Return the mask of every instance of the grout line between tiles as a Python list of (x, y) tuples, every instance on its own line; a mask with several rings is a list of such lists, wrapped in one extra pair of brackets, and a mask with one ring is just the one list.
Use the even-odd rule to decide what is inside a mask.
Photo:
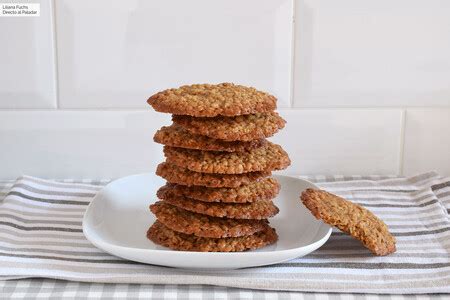
[(58, 54), (57, 39), (56, 8), (56, 0), (51, 0), (50, 2), (52, 7), (52, 11), (51, 18), (52, 16), (53, 36), (53, 40), (54, 72), (54, 77), (56, 104), (57, 111), (60, 107), (60, 99), (59, 78), (59, 63)]
[(61, 108), (57, 109), (41, 108), (18, 108), (4, 109), (0, 109), (0, 112), (10, 112), (14, 113), (29, 112), (123, 112), (148, 112), (153, 110), (150, 108), (98, 108), (95, 107), (91, 108)]
[(290, 79), (290, 108), (294, 107), (294, 97), (295, 71), (295, 48), (296, 50), (295, 44), (296, 22), (296, 1), (292, 0), (292, 7), (291, 38), (291, 48)]
[[(276, 110), (281, 111), (311, 111), (313, 110), (318, 111), (322, 110), (323, 111), (331, 110), (342, 111), (349, 110), (372, 111), (392, 110), (419, 109), (435, 110), (444, 109), (450, 109), (450, 106), (446, 106), (438, 107), (440, 106), (426, 107), (362, 107), (358, 107), (354, 106), (350, 107), (333, 107), (328, 107), (281, 107)], [(140, 112), (151, 111), (150, 107), (147, 108), (143, 107), (122, 107), (124, 108), (116, 107), (96, 107), (74, 108), (69, 108), (58, 108), (57, 112), (58, 111), (122, 111), (133, 111)], [(55, 111), (55, 109), (43, 108), (0, 108), (0, 112), (24, 112)]]
[(282, 107), (277, 110), (288, 110), (286, 109), (295, 110), (350, 110), (354, 109), (361, 110), (392, 110), (415, 109), (425, 109), (429, 110), (438, 109), (450, 109), (450, 105), (437, 105), (435, 106), (304, 106), (300, 107), (282, 108)]
[(401, 126), (400, 139), (399, 167), (399, 174), (400, 176), (404, 176), (404, 151), (406, 127), (407, 110), (405, 107), (402, 112)]

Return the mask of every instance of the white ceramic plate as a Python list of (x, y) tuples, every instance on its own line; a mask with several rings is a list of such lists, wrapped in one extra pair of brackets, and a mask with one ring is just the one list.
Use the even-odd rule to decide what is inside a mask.
[(281, 184), (281, 192), (274, 201), (280, 209), (280, 213), (269, 221), (275, 227), (280, 239), (276, 244), (254, 251), (231, 253), (174, 251), (154, 244), (146, 238), (146, 232), (155, 219), (154, 215), (148, 209), (149, 205), (157, 201), (156, 190), (165, 183), (162, 179), (153, 174), (140, 174), (121, 178), (107, 185), (93, 200), (87, 209), (83, 221), (83, 231), (88, 240), (101, 249), (113, 255), (127, 259), (144, 263), (181, 268), (210, 269), (230, 269), (259, 266), (273, 264), (303, 256), (317, 249), (327, 241), (331, 233), (331, 228), (322, 222), (315, 219), (311, 214), (300, 202), (299, 196), (304, 189), (315, 186), (308, 181), (286, 176), (274, 176)]

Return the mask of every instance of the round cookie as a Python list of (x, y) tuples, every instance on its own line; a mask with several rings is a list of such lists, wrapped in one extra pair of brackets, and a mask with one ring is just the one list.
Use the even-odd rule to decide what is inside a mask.
[(161, 112), (182, 115), (188, 115), (198, 117), (232, 116), (273, 111), (276, 107), (276, 98), (269, 94), (259, 91), (252, 87), (247, 87), (230, 83), (222, 83), (220, 84), (201, 84), (187, 85), (174, 89), (168, 89), (151, 96), (147, 101), (156, 111)]
[(229, 141), (248, 141), (270, 137), (285, 126), (286, 121), (275, 112), (272, 112), (264, 114), (253, 114), (231, 117), (198, 118), (182, 115), (173, 115), (172, 120), (174, 123), (182, 127), (192, 133), (207, 136), (211, 138)]
[(249, 219), (260, 220), (269, 218), (275, 216), (279, 211), (278, 207), (275, 206), (272, 201), (260, 201), (249, 203), (235, 203), (237, 204), (198, 201), (182, 196), (175, 196), (159, 193), (158, 197), (168, 203), (185, 210), (214, 217), (222, 218), (223, 217), (235, 219)]
[(273, 178), (268, 178), (235, 188), (213, 188), (198, 186), (188, 186), (173, 184), (169, 183), (159, 189), (157, 194), (162, 196), (160, 197), (183, 196), (196, 200), (207, 202), (245, 203), (248, 202), (263, 201), (275, 198), (280, 189), (280, 184)]
[(159, 222), (160, 222), (172, 230), (186, 234), (192, 234), (196, 236), (213, 238), (236, 237), (250, 235), (265, 230), (267, 224), (267, 220), (243, 220), (212, 217), (183, 210), (162, 201), (159, 201), (154, 204), (150, 205), (150, 209), (156, 216)]
[(254, 149), (262, 146), (267, 142), (265, 139), (261, 139), (249, 141), (226, 141), (209, 138), (209, 137), (191, 133), (176, 124), (172, 124), (171, 126), (165, 126), (158, 130), (154, 136), (154, 141), (158, 143), (174, 147), (202, 150), (213, 151), (238, 152)]
[(275, 243), (278, 239), (275, 229), (271, 228), (270, 226), (266, 226), (265, 230), (248, 236), (223, 238), (210, 238), (198, 237), (194, 235), (189, 235), (177, 232), (170, 229), (157, 221), (147, 230), (147, 238), (155, 243), (175, 250), (209, 252), (234, 252), (258, 249), (271, 244)]
[(195, 172), (223, 174), (240, 174), (250, 172), (280, 170), (285, 168), (290, 165), (290, 160), (286, 152), (278, 145), (268, 142), (267, 144), (251, 151), (226, 153), (224, 152), (217, 152), (194, 150), (164, 146), (164, 153), (168, 162)]
[(259, 181), (271, 175), (271, 171), (259, 172), (254, 172), (239, 174), (213, 174), (194, 172), (184, 168), (165, 162), (158, 165), (156, 172), (157, 175), (162, 177), (171, 183), (189, 186), (202, 186), (216, 188), (223, 187), (236, 188), (242, 185), (246, 185), (256, 181)]
[(396, 251), (396, 242), (395, 237), (391, 235), (385, 223), (368, 210), (361, 206), (335, 195), (322, 190), (308, 189), (301, 194), (301, 201), (312, 213), (317, 219), (321, 219), (328, 224), (336, 227), (362, 242), (362, 244), (376, 255), (387, 255)]

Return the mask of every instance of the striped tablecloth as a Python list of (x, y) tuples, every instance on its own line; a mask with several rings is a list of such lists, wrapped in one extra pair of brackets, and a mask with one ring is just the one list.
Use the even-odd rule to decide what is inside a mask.
[[(91, 295), (146, 296), (150, 293), (171, 299), (175, 297), (184, 298), (190, 295), (215, 295), (224, 299), (254, 297), (266, 293), (283, 299), (295, 296), (330, 296), (326, 294), (300, 294), (292, 291), (317, 292), (405, 294), (424, 293), (450, 293), (450, 221), (447, 216), (450, 205), (450, 180), (432, 172), (408, 178), (345, 176), (318, 176), (305, 178), (315, 182), (323, 188), (366, 206), (386, 221), (398, 240), (398, 252), (388, 257), (374, 257), (356, 241), (336, 231), (322, 248), (308, 256), (273, 266), (220, 272), (197, 272), (130, 263), (108, 255), (93, 247), (83, 238), (81, 230), (81, 217), (86, 206), (95, 194), (109, 180), (95, 181), (85, 181), (82, 185), (71, 180), (56, 182), (25, 176), (14, 182), (2, 182), (0, 189), (0, 230), (0, 278), (5, 279), (36, 277), (44, 277), (53, 279), (25, 279), (0, 282), (0, 296), (23, 295), (30, 293), (64, 296)], [(263, 292), (249, 289), (282, 290), (287, 292)], [(62, 279), (91, 282), (87, 283), (60, 281), (55, 279)]]

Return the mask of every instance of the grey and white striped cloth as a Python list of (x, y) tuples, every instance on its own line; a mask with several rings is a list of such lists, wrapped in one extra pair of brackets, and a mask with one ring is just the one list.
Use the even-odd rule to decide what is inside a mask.
[(329, 241), (317, 251), (305, 257), (272, 266), (227, 271), (199, 272), (132, 263), (109, 255), (95, 248), (84, 238), (81, 228), (81, 220), (85, 207), (106, 181), (94, 182), (98, 185), (50, 181), (26, 176), (19, 178), (10, 188), (7, 182), (2, 192), (6, 196), (0, 203), (0, 279), (10, 279), (38, 277), (90, 282), (148, 284), (207, 285), (251, 289), (317, 292), (400, 294), (441, 293), (450, 293), (450, 222), (448, 214), (450, 207), (450, 178), (443, 178), (432, 172), (409, 178), (344, 176), (306, 178), (316, 182), (323, 188), (366, 206), (386, 222), (398, 240), (398, 252), (386, 257), (374, 257), (356, 241), (338, 232), (334, 232)]
[(267, 291), (204, 285), (184, 285), (122, 284), (94, 283), (77, 282), (48, 279), (23, 279), (19, 280), (0, 281), (0, 299), (53, 299), (57, 300), (64, 299), (131, 299), (174, 300), (198, 299), (211, 300), (215, 299), (226, 300), (260, 300), (264, 299), (271, 300), (374, 300), (410, 300), (447, 299), (449, 295), (441, 294), (415, 295), (387, 295), (336, 293), (312, 293), (281, 291)]

